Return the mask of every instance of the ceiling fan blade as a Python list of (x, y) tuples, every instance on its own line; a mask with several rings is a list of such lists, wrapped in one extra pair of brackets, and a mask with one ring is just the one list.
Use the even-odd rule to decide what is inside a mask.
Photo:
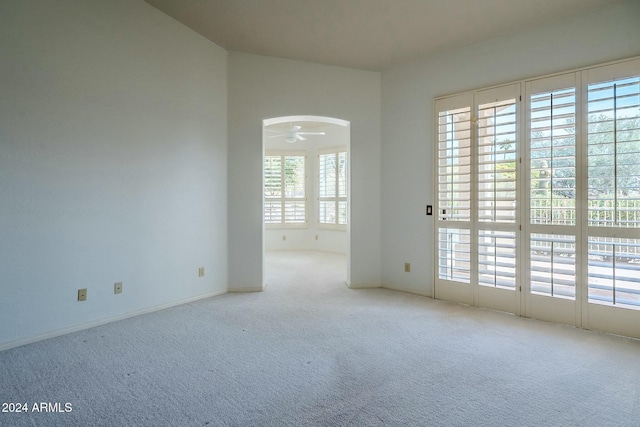
[(324, 135), (327, 133), (323, 132), (297, 132), (298, 135)]
[(304, 137), (299, 134), (301, 133), (297, 133), (296, 136), (297, 139), (301, 141), (303, 141), (307, 139), (307, 138)]
[(266, 137), (269, 138), (277, 138), (282, 137), (287, 135), (285, 134), (276, 134), (278, 135), (273, 135)]
[(265, 129), (266, 132), (277, 133), (282, 133), (282, 130), (272, 129)]

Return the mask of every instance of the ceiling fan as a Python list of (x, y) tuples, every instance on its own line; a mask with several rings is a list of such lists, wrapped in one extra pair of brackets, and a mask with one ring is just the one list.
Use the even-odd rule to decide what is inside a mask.
[(266, 129), (267, 132), (277, 132), (277, 134), (269, 136), (268, 138), (275, 138), (284, 137), (285, 141), (289, 143), (294, 143), (297, 141), (303, 141), (307, 139), (304, 135), (308, 136), (313, 135), (325, 135), (325, 132), (321, 131), (312, 132), (306, 131), (301, 131), (302, 127), (298, 125), (291, 124), (291, 126), (287, 131), (279, 130), (274, 130)]

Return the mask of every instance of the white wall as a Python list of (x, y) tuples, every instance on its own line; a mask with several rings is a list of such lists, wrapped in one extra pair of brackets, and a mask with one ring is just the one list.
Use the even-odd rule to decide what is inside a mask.
[[(157, 307), (227, 290), (227, 210), (226, 127), (227, 123), (226, 52), (140, 0), (64, 0), (60, 1), (16, 0), (0, 2), (0, 241), (0, 348)], [(88, 288), (88, 301), (76, 302), (78, 288)], [(124, 293), (113, 295), (113, 283), (123, 281)], [(196, 277), (200, 266), (207, 268), (205, 278)]]
[(380, 74), (376, 73), (240, 53), (231, 53), (229, 57), (229, 286), (231, 290), (258, 290), (263, 288), (262, 161), (262, 119), (296, 115), (315, 115), (339, 118), (351, 122), (351, 243), (350, 280), (351, 284), (380, 284)]
[[(383, 114), (382, 167), (382, 281), (385, 286), (432, 295), (434, 270), (433, 255), (434, 236), (433, 227), (434, 216), (425, 216), (425, 204), (436, 205), (433, 190), (433, 157), (432, 101), (434, 97), (551, 73), (640, 54), (640, 2), (630, 1), (616, 4), (595, 12), (544, 27), (432, 57), (407, 65), (394, 68), (383, 73), (382, 84)], [(411, 273), (404, 273), (404, 262), (411, 262)]]

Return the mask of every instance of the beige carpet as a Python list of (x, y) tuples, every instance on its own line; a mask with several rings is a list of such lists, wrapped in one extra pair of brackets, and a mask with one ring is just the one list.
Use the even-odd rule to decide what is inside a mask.
[(1, 426), (408, 426), (640, 426), (640, 342), (633, 340), (448, 303), (383, 289), (351, 290), (345, 287), (345, 257), (312, 253), (269, 253), (267, 257), (267, 290), (261, 293), (228, 294), (1, 352), (0, 357), (0, 402), (56, 402), (72, 404), (72, 412), (0, 414)]

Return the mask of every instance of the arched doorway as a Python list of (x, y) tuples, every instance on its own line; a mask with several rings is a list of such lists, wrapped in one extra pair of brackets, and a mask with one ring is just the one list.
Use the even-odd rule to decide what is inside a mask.
[(320, 116), (298, 115), (272, 118), (263, 120), (263, 262), (265, 286), (268, 280), (266, 254), (277, 251), (330, 253), (343, 254), (346, 258), (345, 266), (346, 282), (350, 282), (350, 232), (351, 228), (350, 211), (350, 122), (342, 119)]

